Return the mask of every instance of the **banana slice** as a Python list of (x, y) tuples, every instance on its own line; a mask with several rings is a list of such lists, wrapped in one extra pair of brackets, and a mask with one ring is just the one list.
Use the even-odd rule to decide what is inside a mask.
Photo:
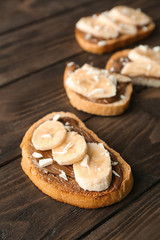
[(124, 23), (134, 25), (142, 26), (147, 24), (151, 22), (151, 18), (144, 13), (142, 12), (138, 9), (134, 9), (129, 7), (123, 6), (117, 6), (115, 7), (109, 11), (109, 15), (111, 18)]
[(60, 145), (65, 139), (66, 137), (66, 130), (63, 124), (60, 122), (52, 120), (48, 120), (40, 125), (39, 127), (35, 129), (34, 134), (33, 132), (32, 142), (34, 146), (37, 150), (49, 150)]
[(88, 148), (87, 155), (90, 157), (86, 157), (83, 161), (73, 164), (74, 174), (75, 174), (75, 178), (80, 187), (84, 189), (84, 190), (95, 191), (102, 191), (108, 188), (110, 185), (112, 177), (112, 171), (111, 160), (108, 152), (104, 147), (102, 143), (96, 144), (98, 143), (89, 143), (87, 144)]
[(117, 23), (117, 24), (119, 28), (119, 32), (123, 34), (128, 34), (133, 35), (131, 34), (136, 34), (138, 30), (137, 29), (134, 25), (130, 25), (125, 23), (118, 22), (120, 23)]
[(107, 23), (103, 21), (98, 17), (100, 16), (95, 16), (97, 17), (86, 17), (82, 18), (77, 22), (76, 27), (80, 30), (87, 33), (92, 35), (96, 37), (104, 38), (106, 39), (115, 38), (117, 37), (119, 33), (118, 34), (117, 25), (116, 27), (114, 23), (113, 25), (111, 21), (110, 21), (106, 24)]
[(155, 48), (151, 48), (146, 45), (140, 45), (129, 52), (128, 57), (133, 61), (140, 61), (144, 62), (142, 61), (152, 62), (159, 65), (160, 63), (160, 51), (155, 51)]
[(140, 60), (136, 61), (135, 61), (127, 63), (122, 69), (121, 72), (123, 74), (131, 76), (131, 77), (144, 75), (145, 76), (160, 77), (160, 65), (156, 64), (152, 62), (148, 63), (143, 61), (138, 61)]
[(93, 67), (88, 64), (86, 64), (81, 68), (77, 69), (77, 70), (70, 74), (69, 78), (66, 81), (67, 86), (74, 91), (86, 97), (91, 98), (101, 98), (112, 97), (116, 95), (116, 86), (117, 82), (116, 77), (110, 77), (110, 76), (107, 70), (101, 70)]
[(103, 23), (104, 24), (110, 25), (112, 27), (118, 31), (119, 33), (124, 34), (136, 34), (137, 32), (137, 28), (135, 26), (120, 22), (116, 22), (115, 20), (111, 18), (108, 11), (107, 11), (103, 12), (103, 13), (99, 15), (99, 21)]
[(67, 136), (65, 140), (62, 144), (62, 145), (53, 149), (52, 148), (52, 153), (54, 160), (58, 162), (61, 165), (69, 165), (79, 161), (82, 160), (85, 155), (87, 151), (87, 145), (85, 140), (84, 137), (75, 132), (67, 132)]

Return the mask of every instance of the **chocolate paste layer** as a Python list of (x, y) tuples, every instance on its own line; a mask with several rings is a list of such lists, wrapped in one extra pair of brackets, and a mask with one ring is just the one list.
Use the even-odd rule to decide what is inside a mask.
[(131, 61), (128, 57), (129, 56), (122, 56), (124, 57), (117, 58), (117, 59), (112, 61), (112, 68), (113, 72), (120, 73), (121, 73), (121, 71), (125, 64)]
[[(123, 178), (123, 174), (122, 172), (121, 165), (119, 162), (116, 166), (112, 167), (121, 177), (120, 178), (113, 175), (112, 176), (112, 181), (110, 187), (106, 190), (100, 192), (92, 191), (86, 191), (81, 188), (75, 180), (74, 172), (73, 169), (72, 165), (59, 165), (55, 160), (52, 165), (46, 167), (40, 168), (38, 165), (39, 160), (35, 158), (32, 156), (33, 152), (37, 152), (42, 154), (44, 159), (45, 158), (53, 158), (51, 150), (47, 151), (39, 151), (35, 149), (30, 139), (30, 149), (29, 147), (30, 154), (30, 158), (31, 158), (33, 163), (37, 169), (39, 173), (44, 179), (45, 181), (58, 183), (59, 184), (64, 188), (65, 186), (66, 191), (73, 192), (81, 193), (84, 195), (91, 195), (97, 197), (103, 196), (107, 193), (117, 190), (120, 186)], [(75, 131), (81, 135), (85, 138), (86, 142), (93, 142), (97, 143), (97, 142), (89, 133), (79, 126), (79, 125), (78, 121), (72, 118), (68, 117), (64, 117), (59, 119), (60, 123), (61, 121), (65, 126), (66, 122), (68, 127), (70, 127), (70, 131)], [(59, 171), (62, 170), (66, 173), (68, 180), (68, 181), (65, 180), (58, 175), (62, 172)], [(110, 152), (111, 160), (115, 162), (117, 161), (117, 157), (112, 153), (109, 151)]]

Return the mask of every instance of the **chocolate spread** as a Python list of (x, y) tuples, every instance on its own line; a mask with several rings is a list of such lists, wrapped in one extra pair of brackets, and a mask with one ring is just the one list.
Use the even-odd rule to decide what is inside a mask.
[[(42, 154), (44, 158), (52, 158), (52, 152), (51, 150), (45, 151), (39, 151), (35, 149), (30, 138), (30, 145), (29, 149), (30, 153), (30, 158), (31, 158), (34, 165), (37, 169), (39, 173), (44, 179), (45, 181), (58, 183), (61, 186), (63, 186), (63, 191), (65, 187), (65, 190), (71, 192), (75, 192), (79, 194), (95, 196), (95, 197), (99, 197), (105, 195), (105, 194), (116, 190), (120, 187), (123, 177), (122, 168), (121, 170), (121, 165), (119, 162), (116, 166), (112, 167), (121, 177), (115, 177), (113, 174), (112, 179), (112, 181), (110, 187), (106, 190), (100, 192), (94, 191), (86, 191), (81, 188), (75, 180), (74, 172), (73, 169), (72, 165), (59, 165), (55, 160), (52, 165), (46, 167), (40, 168), (38, 164), (39, 160), (35, 158), (32, 156), (33, 152), (37, 152)], [(72, 118), (68, 117), (63, 117), (58, 120), (64, 124), (67, 122), (69, 127), (71, 131), (75, 131), (81, 135), (85, 138), (86, 142), (93, 142), (97, 143), (97, 142), (92, 135), (87, 132), (87, 131), (80, 127), (78, 121)], [(68, 181), (65, 180), (58, 175), (62, 172), (59, 171), (62, 170), (66, 173), (68, 180)], [(108, 150), (110, 153), (111, 159), (114, 163), (115, 162), (117, 161), (117, 157), (109, 150)]]
[(114, 72), (119, 73), (121, 73), (122, 68), (123, 68), (125, 63), (127, 63), (131, 61), (128, 57), (129, 56), (125, 56), (118, 58), (115, 60), (113, 60), (112, 64), (112, 68)]

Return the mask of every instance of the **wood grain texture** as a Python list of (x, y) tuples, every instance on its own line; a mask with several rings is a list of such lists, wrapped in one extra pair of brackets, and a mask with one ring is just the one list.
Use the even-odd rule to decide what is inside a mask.
[[(156, 240), (160, 238), (159, 223), (159, 187), (160, 177), (159, 173), (160, 163), (160, 113), (159, 109), (160, 103), (160, 89), (148, 88), (136, 86), (131, 102), (131, 106), (125, 114), (115, 117), (100, 117), (77, 111), (71, 106), (63, 88), (62, 79), (66, 61), (75, 61), (81, 65), (87, 62), (103, 68), (107, 59), (113, 53), (99, 56), (83, 52), (74, 39), (74, 23), (82, 16), (109, 9), (115, 5), (126, 4), (135, 8), (139, 7), (156, 20), (157, 28), (150, 37), (140, 43), (144, 44), (159, 45), (160, 31), (159, 12), (160, 4), (158, 0), (142, 0), (136, 1), (130, 0), (126, 1), (118, 0), (112, 1), (102, 0), (98, 1), (94, 0), (79, 1), (49, 0), (44, 1), (40, 0), (9, 0), (0, 2), (0, 14), (1, 18), (0, 31), (0, 111), (0, 134), (1, 138), (0, 155), (0, 239), (5, 240), (38, 239), (81, 239), (85, 238), (94, 240), (98, 239), (129, 240), (139, 239), (148, 240)], [(20, 150), (19, 145), (27, 128), (37, 120), (50, 112), (62, 110), (74, 112), (91, 129), (101, 138), (122, 155), (122, 156), (132, 167), (134, 179), (134, 187), (129, 196), (122, 201), (109, 207), (95, 210), (86, 210), (58, 202), (45, 195), (35, 187), (23, 172), (20, 166)]]
[(150, 239), (151, 240), (155, 240), (160, 239), (160, 231), (157, 229), (160, 229), (160, 193), (159, 188), (160, 190), (160, 184), (158, 184), (145, 193), (141, 197), (137, 199), (126, 208), (117, 214), (107, 221), (97, 229), (90, 234), (84, 239), (92, 240), (96, 239), (113, 240), (123, 240), (121, 239), (130, 240), (141, 239), (146, 240)]
[(31, 24), (35, 22), (43, 21), (44, 19), (54, 17), (65, 12), (69, 11), (68, 12), (72, 11), (72, 9), (84, 4), (88, 4), (94, 0), (82, 0), (78, 1), (72, 0), (64, 1), (66, 0), (44, 0), (46, 1), (40, 0), (8, 0), (6, 1), (0, 1), (0, 9), (1, 23), (0, 32), (1, 34), (13, 30), (24, 27), (25, 26)]
[[(39, 70), (71, 56), (82, 52), (82, 50), (79, 46), (75, 40), (74, 35), (74, 28), (77, 21), (81, 16), (90, 15), (96, 12), (100, 12), (107, 8), (108, 9), (113, 8), (113, 3), (108, 1), (107, 5), (105, 0), (99, 1), (94, 1), (91, 8), (89, 5), (82, 5), (72, 10), (71, 13), (67, 12), (52, 18), (47, 19), (42, 22), (38, 22), (13, 32), (10, 32), (0, 37), (0, 86), (7, 83), (15, 80), (22, 77)], [(150, 2), (150, 3), (146, 0), (137, 4), (136, 1), (127, 3), (127, 4), (136, 7), (134, 8), (143, 6), (142, 3), (147, 6), (148, 11), (151, 9), (156, 9), (157, 5), (157, 1)], [(115, 0), (114, 5), (122, 3), (124, 1)], [(159, 18), (159, 15), (154, 14), (153, 17), (155, 19)], [(157, 36), (154, 43), (155, 44), (159, 43)], [(160, 26), (158, 25), (156, 32), (159, 33)], [(151, 12), (147, 13), (152, 16)]]
[(18, 239), (13, 236), (17, 236), (19, 231), (18, 225), (23, 231), (23, 236), (19, 239), (76, 239), (80, 237), (91, 229), (110, 218), (117, 212), (119, 212), (141, 195), (149, 188), (159, 180), (156, 178), (151, 176), (141, 177), (137, 180), (139, 184), (134, 186), (133, 190), (129, 196), (121, 202), (108, 207), (95, 210), (86, 210), (66, 204), (58, 202), (45, 195), (39, 190), (34, 185), (23, 172), (20, 166), (20, 158), (0, 168), (0, 190), (1, 194), (0, 203), (0, 216), (1, 222), (0, 226), (5, 237), (12, 232), (12, 239)]

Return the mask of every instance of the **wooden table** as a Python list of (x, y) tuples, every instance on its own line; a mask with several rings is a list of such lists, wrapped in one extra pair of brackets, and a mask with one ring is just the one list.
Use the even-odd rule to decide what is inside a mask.
[[(78, 45), (74, 37), (74, 25), (80, 17), (105, 10), (119, 4), (127, 4), (132, 7), (141, 8), (155, 20), (157, 27), (151, 36), (142, 42), (143, 44), (160, 45), (160, 0), (146, 0), (132, 1), (83, 0), (79, 1), (71, 0), (48, 0), (44, 1), (32, 0), (9, 0), (0, 2), (0, 113), (0, 126), (1, 139), (0, 152), (1, 156), (0, 167), (0, 239), (28, 239), (94, 239), (131, 240), (136, 239), (149, 240), (156, 240), (160, 239), (160, 148), (160, 89), (141, 87), (135, 87), (130, 108), (123, 115), (115, 117), (102, 117), (90, 115), (76, 110), (70, 104), (64, 90), (62, 81), (64, 68), (67, 61), (74, 61), (80, 64), (87, 62), (103, 68), (108, 58), (112, 53), (99, 56), (84, 52)], [(88, 128), (94, 131), (113, 148), (119, 152), (122, 156), (132, 167), (135, 183), (132, 191), (127, 198), (116, 204), (105, 208), (94, 210), (87, 210), (58, 202), (45, 195), (37, 189), (23, 172), (20, 166), (21, 154), (19, 146), (23, 136), (31, 124), (48, 113), (61, 110), (73, 112), (84, 121)]]

